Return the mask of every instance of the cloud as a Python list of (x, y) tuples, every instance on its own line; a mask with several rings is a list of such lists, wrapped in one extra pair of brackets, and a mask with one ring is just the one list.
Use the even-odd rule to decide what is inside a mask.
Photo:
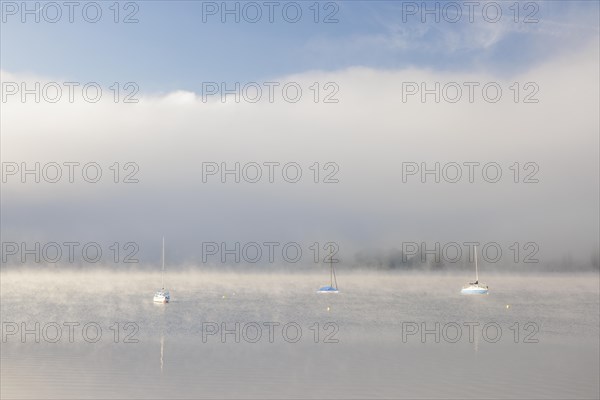
[[(221, 101), (217, 95), (204, 102), (200, 93), (181, 91), (160, 95), (140, 95), (138, 104), (114, 103), (109, 89), (100, 102), (22, 103), (14, 98), (2, 105), (2, 162), (98, 162), (106, 178), (99, 182), (22, 184), (13, 175), (2, 188), (3, 234), (6, 238), (96, 236), (111, 240), (116, 236), (150, 241), (166, 232), (181, 242), (182, 258), (203, 240), (333, 240), (345, 243), (347, 251), (369, 247), (393, 247), (403, 241), (497, 240), (507, 242), (537, 241), (547, 258), (571, 251), (588, 256), (598, 241), (598, 42), (579, 52), (552, 60), (507, 80), (490, 74), (444, 72), (414, 68), (387, 70), (357, 67), (332, 72), (314, 71), (271, 79), (281, 83), (271, 104), (265, 94), (258, 103)], [(450, 163), (468, 161), (500, 163), (504, 176), (497, 185), (485, 182), (422, 184), (417, 177), (402, 183), (402, 162)], [(233, 163), (297, 162), (305, 175), (298, 184), (286, 183), (279, 175), (274, 182), (222, 184), (216, 176), (202, 183), (202, 162)], [(457, 81), (463, 88), (463, 99), (456, 103), (428, 101), (422, 104), (416, 95), (403, 103), (402, 94), (405, 82), (427, 82), (427, 87)], [(537, 184), (514, 183), (511, 166), (519, 161), (522, 175), (525, 162), (535, 162), (539, 167)], [(118, 161), (122, 180), (126, 161), (138, 164), (138, 184), (114, 184), (111, 166)], [(327, 172), (323, 167), (327, 161), (338, 164), (340, 184), (313, 183), (314, 163), (319, 161), (320, 181)], [(514, 103), (512, 85), (519, 82), (521, 100), (528, 92), (523, 84), (533, 81), (539, 88), (537, 104)], [(308, 88), (319, 81), (320, 99), (332, 90), (324, 90), (325, 82), (336, 82), (338, 103), (314, 103), (314, 92)], [(496, 82), (503, 90), (502, 100), (494, 104), (483, 101), (480, 88), (487, 82)], [(303, 90), (302, 99), (295, 104), (284, 100), (279, 89), (287, 82), (296, 82)], [(463, 82), (480, 82), (474, 103), (468, 102)], [(2, 82), (30, 80), (51, 81), (2, 71)]]
[[(514, 4), (489, 1), (476, 3), (472, 16), (465, 2), (437, 2), (433, 3), (413, 2), (379, 3), (378, 9), (365, 8), (359, 17), (345, 19), (342, 23), (349, 26), (360, 25), (370, 28), (352, 30), (351, 34), (336, 36), (317, 36), (308, 41), (304, 50), (320, 60), (336, 60), (347, 65), (384, 66), (392, 68), (403, 68), (409, 66), (427, 67), (438, 70), (473, 71), (493, 71), (498, 74), (518, 74), (538, 64), (552, 59), (559, 53), (569, 53), (574, 48), (586, 48), (590, 40), (598, 37), (598, 7), (596, 3), (584, 2), (534, 2), (520, 3), (517, 10)], [(498, 6), (501, 11), (497, 22), (495, 18)], [(460, 14), (456, 14), (456, 5), (461, 9)], [(424, 13), (425, 9), (436, 12)], [(483, 8), (488, 10), (484, 16)]]

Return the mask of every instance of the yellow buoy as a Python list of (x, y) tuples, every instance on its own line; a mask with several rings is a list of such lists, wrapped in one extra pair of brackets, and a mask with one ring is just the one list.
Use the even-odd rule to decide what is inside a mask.
[(327, 307), (327, 311), (330, 311), (330, 307)]
[(506, 309), (509, 309), (510, 307), (511, 306), (507, 304), (506, 307)]

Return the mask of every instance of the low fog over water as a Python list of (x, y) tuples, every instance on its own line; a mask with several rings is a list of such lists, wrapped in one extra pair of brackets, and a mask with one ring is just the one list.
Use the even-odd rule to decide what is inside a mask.
[[(86, 397), (205, 398), (224, 397), (247, 398), (295, 398), (300, 397), (361, 398), (367, 397), (422, 398), (598, 398), (600, 304), (597, 273), (528, 275), (490, 274), (481, 279), (490, 286), (490, 296), (461, 296), (459, 290), (471, 275), (352, 271), (338, 272), (339, 295), (318, 295), (315, 290), (329, 281), (326, 269), (311, 272), (183, 271), (166, 273), (166, 285), (172, 294), (171, 304), (153, 305), (151, 297), (160, 284), (160, 273), (12, 269), (1, 273), (1, 310), (3, 318), (2, 368), (2, 396), (8, 398), (77, 398)], [(62, 336), (56, 341), (56, 326), (61, 326)], [(36, 343), (35, 322), (40, 323)], [(96, 326), (103, 331), (98, 340)], [(70, 343), (68, 326), (73, 328)]]

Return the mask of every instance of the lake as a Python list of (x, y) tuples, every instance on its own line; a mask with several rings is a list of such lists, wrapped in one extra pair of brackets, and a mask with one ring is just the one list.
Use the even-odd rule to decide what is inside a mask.
[(13, 268), (1, 272), (2, 349), (1, 354), (1, 398), (8, 398), (480, 398), (599, 398), (600, 316), (598, 273), (525, 275), (493, 274), (482, 280), (491, 287), (489, 295), (460, 296), (460, 288), (470, 278), (457, 274), (398, 273), (373, 271), (338, 271), (339, 294), (317, 294), (315, 289), (329, 283), (326, 272), (252, 272), (191, 269), (166, 274), (172, 298), (171, 304), (153, 304), (152, 299), (161, 275), (141, 272), (34, 270)]

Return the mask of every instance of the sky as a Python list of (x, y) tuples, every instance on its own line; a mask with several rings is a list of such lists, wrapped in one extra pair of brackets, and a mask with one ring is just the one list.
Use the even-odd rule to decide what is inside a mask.
[[(22, 182), (19, 174), (2, 176), (2, 242), (98, 241), (104, 244), (136, 242), (143, 262), (158, 262), (161, 236), (166, 235), (171, 262), (200, 262), (202, 242), (300, 242), (305, 249), (312, 243), (336, 242), (345, 261), (364, 249), (394, 250), (409, 242), (443, 243), (473, 241), (501, 243), (506, 259), (511, 243), (536, 243), (542, 263), (570, 258), (585, 264), (598, 252), (599, 2), (478, 2), (470, 19), (467, 2), (274, 2), (272, 23), (266, 2), (120, 2), (117, 24), (113, 2), (79, 2), (69, 23), (68, 9), (59, 2), (2, 2), (0, 65), (3, 94), (0, 112), (2, 173), (12, 166), (72, 162), (99, 164), (104, 178), (96, 185), (75, 177), (75, 182)], [(298, 163), (303, 175), (299, 183), (290, 183), (277, 174), (273, 182), (221, 182), (217, 175), (202, 176), (208, 166), (258, 163), (266, 174), (265, 162)], [(462, 165), (466, 162), (499, 165), (503, 176), (494, 184), (475, 174), (475, 182), (421, 181), (419, 174), (402, 177), (407, 166)], [(96, 104), (85, 100), (77, 89), (73, 103), (64, 96), (56, 103), (8, 93), (24, 83), (30, 88), (50, 82), (97, 83), (104, 93)], [(218, 87), (234, 88), (237, 81), (242, 88), (252, 82), (261, 87), (262, 97), (250, 102), (256, 87), (251, 85), (238, 104), (231, 94), (222, 102)], [(280, 88), (291, 82), (303, 92), (298, 102), (289, 102)], [(480, 88), (491, 82), (503, 92), (498, 102), (488, 101)], [(425, 88), (446, 87), (438, 103), (433, 95), (406, 92)], [(473, 101), (468, 101), (466, 82), (476, 82)], [(265, 82), (277, 82), (272, 103)], [(114, 162), (119, 162), (119, 183), (112, 182)], [(220, 15), (223, 7), (237, 7), (240, 13)], [(463, 93), (458, 102), (449, 101), (458, 85)], [(127, 173), (140, 180), (136, 183), (122, 183)], [(103, 10), (98, 22), (90, 23), (96, 9)], [(437, 6), (440, 18), (424, 12)], [(256, 23), (250, 21), (258, 8), (262, 14)], [(299, 8), (302, 13), (297, 23), (290, 22)], [(123, 103), (128, 92), (137, 103)], [(319, 183), (313, 182), (316, 161)], [(114, 103), (114, 82), (120, 90)], [(339, 182), (323, 183), (326, 175)], [(23, 7), (38, 11), (23, 15)], [(526, 175), (539, 181), (524, 183)]]

